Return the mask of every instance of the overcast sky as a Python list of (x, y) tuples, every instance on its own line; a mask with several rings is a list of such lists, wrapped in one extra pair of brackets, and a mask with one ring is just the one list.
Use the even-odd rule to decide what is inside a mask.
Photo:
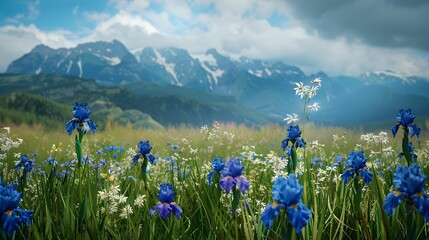
[(210, 0), (105, 0), (0, 0), (0, 72), (4, 72), (10, 62), (22, 56), (38, 44), (42, 43), (53, 48), (72, 47), (84, 42), (103, 40), (108, 41), (116, 39), (124, 43), (129, 50), (147, 47), (174, 47), (185, 48), (192, 54), (201, 54), (211, 47), (231, 56), (243, 55), (252, 58), (271, 60), (281, 60), (288, 64), (298, 66), (308, 74), (323, 71), (332, 76), (343, 75), (358, 75), (367, 71), (391, 70), (406, 76), (415, 75), (429, 78), (429, 1), (423, 0), (225, 0)]

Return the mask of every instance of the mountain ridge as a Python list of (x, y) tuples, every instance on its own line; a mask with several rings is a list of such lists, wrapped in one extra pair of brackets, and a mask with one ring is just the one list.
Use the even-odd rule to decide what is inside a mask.
[[(192, 98), (199, 103), (204, 102), (203, 96), (215, 95), (233, 98), (239, 104), (281, 121), (287, 113), (302, 112), (302, 102), (294, 93), (295, 82), (307, 83), (314, 78), (321, 78), (322, 86), (312, 101), (320, 102), (321, 111), (310, 113), (310, 119), (317, 122), (336, 123), (346, 122), (355, 124), (371, 120), (355, 113), (375, 106), (386, 109), (391, 109), (389, 105), (414, 106), (425, 115), (429, 115), (429, 110), (421, 106), (429, 105), (429, 80), (414, 76), (408, 77), (402, 76), (391, 70), (369, 72), (356, 76), (343, 76), (331, 77), (322, 71), (307, 75), (298, 67), (287, 64), (281, 61), (266, 61), (242, 56), (233, 58), (220, 53), (215, 49), (208, 49), (204, 55), (191, 55), (187, 50), (178, 48), (155, 48), (147, 47), (140, 50), (130, 52), (120, 41), (109, 42), (84, 43), (69, 49), (62, 48), (55, 50), (45, 46), (38, 45), (30, 52), (10, 64), (6, 73), (25, 74), (49, 74), (72, 75), (82, 78), (95, 79), (97, 83), (107, 86), (124, 86), (130, 90), (134, 87), (142, 89), (141, 86), (152, 86), (154, 92), (159, 86), (163, 95), (170, 90), (171, 95), (183, 94), (189, 89), (199, 91), (198, 98)], [(387, 119), (387, 113), (383, 111), (372, 111), (373, 119)], [(348, 116), (332, 117), (332, 112), (343, 113), (349, 112)], [(369, 106), (364, 106), (361, 102), (365, 102)], [(355, 109), (350, 113), (349, 108)]]

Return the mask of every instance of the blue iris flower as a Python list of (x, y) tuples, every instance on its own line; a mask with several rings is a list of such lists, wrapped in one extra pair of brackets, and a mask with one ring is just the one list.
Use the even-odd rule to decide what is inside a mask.
[(22, 199), (23, 193), (16, 191), (16, 186), (11, 184), (4, 186), (0, 178), (0, 214), (2, 217), (2, 227), (10, 238), (18, 227), (23, 223), (28, 226), (29, 226), (32, 219), (32, 215), (33, 211), (20, 209), (18, 206)]
[(424, 217), (425, 221), (429, 221), (429, 200), (425, 192), (425, 188), (424, 188), (427, 177), (416, 163), (412, 163), (409, 168), (404, 166), (399, 166), (394, 174), (393, 181), (395, 185), (395, 191), (388, 194), (384, 203), (383, 207), (388, 215), (391, 216), (393, 213), (394, 208), (396, 208), (402, 201), (405, 198), (412, 200), (413, 201), (406, 201), (409, 203), (413, 203), (416, 208)]
[(82, 132), (85, 133), (92, 130), (93, 134), (97, 129), (97, 125), (88, 117), (91, 113), (91, 111), (86, 103), (80, 104), (76, 103), (74, 107), (73, 108), (72, 115), (73, 113), (73, 119), (72, 119), (67, 122), (65, 127), (68, 134), (70, 136), (75, 128), (76, 128), (78, 132)]
[(222, 158), (214, 158), (212, 161), (212, 171), (208, 174), (207, 178), (210, 186), (211, 184), (212, 186), (212, 180), (213, 176), (215, 173), (220, 174), (224, 169), (225, 164), (224, 163)]
[(283, 151), (285, 151), (290, 141), (292, 144), (292, 146), (294, 146), (294, 144), (297, 149), (299, 147), (304, 148), (306, 144), (306, 142), (301, 138), (300, 137), (302, 132), (299, 127), (298, 125), (294, 126), (290, 125), (288, 129), (287, 130), (287, 138), (284, 139), (281, 144)]
[(285, 178), (281, 177), (277, 178), (272, 187), (272, 192), (274, 203), (266, 206), (264, 211), (261, 216), (261, 220), (267, 228), (270, 228), (274, 219), (276, 218), (282, 208), (286, 209), (289, 221), (295, 229), (296, 233), (299, 234), (302, 228), (306, 226), (311, 215), (311, 211), (302, 203), (301, 198), (303, 191), (303, 187), (299, 183), (298, 179), (294, 173)]
[(159, 200), (159, 203), (158, 203), (153, 207), (149, 210), (149, 213), (152, 217), (155, 213), (155, 211), (157, 211), (161, 217), (165, 220), (169, 217), (172, 212), (174, 214), (176, 218), (179, 218), (182, 214), (183, 212), (181, 208), (174, 202), (174, 198), (175, 192), (174, 192), (172, 184), (168, 183), (163, 183), (160, 185), (160, 189), (157, 195)]
[(27, 154), (21, 154), (19, 162), (15, 165), (15, 169), (19, 170), (17, 169), (23, 168), (25, 173), (29, 173), (32, 170), (35, 163), (35, 160), (33, 159), (29, 159)]
[[(409, 141), (408, 145), (408, 149), (410, 153), (410, 155), (412, 158), (414, 162), (416, 162), (418, 157), (414, 152), (414, 147), (411, 141), (410, 143)], [(402, 153), (401, 151), (398, 155), (398, 158), (401, 159), (404, 155), (403, 151)]]
[(243, 166), (238, 158), (229, 158), (224, 167), (223, 175), (224, 177), (219, 181), (220, 185), (220, 187), (226, 191), (228, 193), (235, 187), (237, 186), (240, 190), (243, 195), (247, 190), (248, 189), (250, 184), (248, 180), (242, 176), (242, 172), (244, 168), (244, 166)]
[(365, 156), (364, 155), (363, 151), (353, 151), (349, 153), (347, 163), (347, 169), (341, 176), (341, 177), (344, 181), (346, 184), (348, 182), (349, 178), (353, 178), (356, 175), (360, 175), (360, 176), (367, 186), (371, 182), (373, 175), (372, 173), (368, 171), (368, 169), (366, 165), (367, 160)]
[(323, 163), (319, 157), (315, 157), (314, 159), (313, 157), (312, 164), (313, 166), (317, 166), (317, 165), (321, 167), (323, 164)]
[(412, 109), (401, 109), (397, 115), (397, 122), (391, 129), (393, 136), (395, 137), (399, 129), (399, 126), (401, 126), (405, 129), (408, 130), (409, 128), (410, 132), (410, 138), (412, 138), (416, 134), (418, 138), (419, 137), (421, 130), (421, 129), (417, 127), (414, 123), (415, 115), (414, 117)]
[(138, 159), (141, 157), (147, 157), (151, 164), (154, 164), (155, 158), (155, 157), (150, 154), (152, 147), (149, 142), (148, 140), (146, 141), (140, 141), (138, 144), (138, 151), (139, 153), (133, 157), (133, 163), (136, 165), (138, 163)]

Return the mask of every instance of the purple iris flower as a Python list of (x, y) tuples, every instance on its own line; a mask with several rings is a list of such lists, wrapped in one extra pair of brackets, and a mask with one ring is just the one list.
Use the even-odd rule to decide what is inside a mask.
[(341, 177), (344, 181), (346, 184), (348, 182), (349, 178), (354, 178), (355, 174), (360, 176), (367, 186), (371, 182), (373, 175), (372, 173), (368, 171), (368, 169), (366, 165), (367, 160), (365, 156), (364, 155), (363, 151), (353, 151), (349, 153), (347, 163), (347, 169), (341, 176)]
[(261, 220), (267, 228), (270, 228), (274, 219), (275, 219), (280, 212), (281, 208), (285, 208), (287, 212), (289, 222), (290, 222), (295, 229), (296, 233), (300, 233), (302, 228), (306, 226), (311, 215), (311, 211), (302, 203), (301, 198), (303, 191), (303, 187), (299, 183), (298, 179), (294, 173), (285, 178), (281, 177), (277, 178), (272, 188), (272, 192), (274, 203), (266, 206), (264, 211), (261, 216)]
[(388, 215), (390, 216), (393, 214), (393, 210), (401, 203), (404, 198), (406, 198), (413, 201), (406, 201), (409, 203), (413, 203), (416, 208), (424, 217), (425, 221), (429, 221), (429, 200), (425, 192), (425, 185), (427, 177), (416, 163), (412, 163), (409, 168), (404, 166), (399, 166), (394, 174), (393, 181), (395, 185), (395, 191), (388, 194), (384, 203), (383, 207)]
[(78, 132), (82, 132), (85, 133), (92, 130), (93, 134), (97, 129), (97, 128), (96, 124), (88, 117), (91, 113), (91, 111), (86, 103), (80, 104), (76, 103), (74, 107), (73, 108), (72, 115), (73, 113), (73, 119), (72, 119), (67, 122), (65, 127), (69, 136), (70, 136), (75, 128), (76, 128)]
[(174, 198), (175, 192), (174, 192), (172, 184), (168, 183), (163, 183), (160, 185), (160, 189), (157, 195), (160, 202), (158, 203), (153, 207), (149, 210), (149, 213), (152, 217), (155, 213), (155, 211), (157, 211), (161, 217), (165, 220), (169, 217), (172, 212), (174, 214), (176, 218), (179, 218), (182, 214), (183, 212), (181, 208), (174, 202)]
[(247, 190), (248, 189), (250, 184), (248, 180), (242, 176), (242, 172), (244, 168), (244, 166), (243, 166), (238, 158), (229, 158), (225, 165), (224, 169), (223, 174), (224, 177), (219, 181), (220, 185), (220, 187), (226, 191), (228, 194), (232, 189), (233, 187), (237, 186), (240, 190), (243, 195)]
[(421, 130), (421, 129), (417, 127), (414, 123), (415, 115), (414, 117), (412, 109), (401, 109), (397, 115), (397, 122), (391, 129), (393, 136), (395, 137), (399, 129), (399, 126), (402, 126), (405, 130), (409, 129), (410, 133), (410, 138), (412, 138), (416, 134), (418, 138), (419, 137)]

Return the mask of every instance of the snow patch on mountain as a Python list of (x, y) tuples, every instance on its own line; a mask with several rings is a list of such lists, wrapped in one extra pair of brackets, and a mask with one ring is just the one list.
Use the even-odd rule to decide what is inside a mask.
[(67, 65), (67, 69), (66, 73), (69, 74), (72, 64), (73, 66), (73, 62), (74, 61), (70, 60), (68, 66)]
[(110, 57), (103, 56), (104, 59), (112, 66), (113, 66), (117, 65), (121, 63), (121, 59), (118, 57), (114, 57), (108, 58)]
[(79, 61), (77, 63), (79, 70), (79, 78), (82, 78), (83, 73), (82, 64), (82, 62), (80, 58)]
[(366, 78), (370, 78), (373, 76), (375, 76), (381, 80), (385, 80), (387, 78), (395, 78), (399, 79), (404, 82), (402, 83), (410, 84), (414, 84), (415, 82), (415, 80), (402, 75), (397, 73), (390, 70), (385, 70), (381, 71), (376, 71), (370, 72), (366, 72), (362, 75)]
[(212, 56), (214, 55), (197, 55), (193, 56), (193, 57), (198, 59), (202, 64), (203, 65), (207, 64), (213, 67), (218, 67), (216, 59)]
[(59, 68), (62, 63), (63, 63), (65, 59), (61, 59), (57, 64), (56, 67)]
[[(206, 65), (209, 64), (206, 62), (202, 64), (201, 65), (205, 71), (209, 73), (212, 78), (208, 77), (208, 79), (211, 85), (217, 85), (219, 81), (218, 78), (222, 77), (224, 70), (218, 69), (217, 67), (214, 69), (213, 69)], [(212, 80), (213, 78), (214, 82), (213, 84)], [(212, 86), (209, 87), (212, 88)]]
[(159, 64), (165, 67), (166, 71), (171, 75), (172, 75), (175, 81), (176, 82), (172, 83), (178, 86), (182, 86), (181, 82), (178, 80), (177, 75), (174, 69), (175, 68), (175, 64), (173, 63), (167, 63), (166, 58), (163, 57), (158, 51), (159, 50), (154, 50), (155, 55), (156, 57), (155, 61)]

